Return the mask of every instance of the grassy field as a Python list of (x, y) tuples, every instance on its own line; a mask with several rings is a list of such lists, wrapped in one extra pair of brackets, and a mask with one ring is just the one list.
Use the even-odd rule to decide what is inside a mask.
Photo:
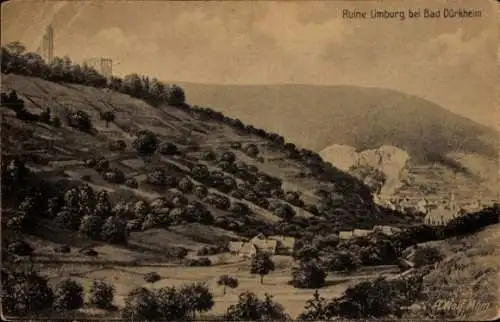
[[(274, 296), (274, 300), (282, 304), (291, 316), (295, 317), (302, 312), (306, 301), (312, 297), (314, 290), (310, 289), (297, 289), (288, 284), (291, 279), (292, 258), (285, 256), (274, 256), (277, 269), (264, 278), (264, 283), (260, 285), (260, 276), (249, 274), (249, 262), (239, 260), (233, 263), (208, 267), (165, 267), (135, 266), (121, 267), (113, 266), (62, 264), (47, 264), (39, 266), (40, 273), (48, 275), (50, 284), (55, 284), (67, 276), (80, 282), (87, 291), (94, 279), (104, 279), (114, 284), (116, 289), (116, 294), (114, 304), (119, 307), (124, 306), (124, 299), (129, 292), (136, 287), (159, 288), (169, 286), (179, 287), (185, 284), (197, 282), (205, 282), (213, 293), (215, 305), (206, 315), (223, 315), (230, 305), (237, 303), (239, 294), (246, 291), (254, 292), (259, 298), (263, 298), (265, 293), (269, 293)], [(372, 279), (381, 274), (389, 275), (399, 271), (394, 267), (382, 267), (359, 272), (348, 276), (332, 274), (327, 277), (326, 285), (318, 291), (325, 298), (339, 297), (347, 287), (364, 280)], [(222, 287), (217, 285), (217, 278), (225, 273), (238, 278), (239, 286), (234, 289), (227, 288), (225, 296)], [(145, 283), (144, 274), (155, 271), (163, 278), (156, 283)]]

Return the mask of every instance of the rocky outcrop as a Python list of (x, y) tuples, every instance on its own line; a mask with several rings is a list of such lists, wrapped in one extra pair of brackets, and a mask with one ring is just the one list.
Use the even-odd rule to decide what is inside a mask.
[(324, 160), (329, 162), (333, 165), (345, 171), (354, 166), (368, 166), (378, 170), (385, 174), (386, 180), (381, 190), (380, 194), (386, 196), (392, 195), (403, 185), (402, 180), (404, 173), (407, 169), (407, 165), (410, 158), (407, 152), (394, 146), (384, 145), (377, 149), (366, 150), (358, 152), (352, 147), (344, 145), (336, 145), (336, 144), (326, 148), (319, 153)]

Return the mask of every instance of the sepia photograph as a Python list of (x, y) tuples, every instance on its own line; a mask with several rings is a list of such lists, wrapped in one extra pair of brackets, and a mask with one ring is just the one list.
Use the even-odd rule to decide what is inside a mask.
[(500, 271), (499, 130), (499, 1), (487, 0), (422, 0), (214, 1), (10, 0), (1, 3), (1, 130), (1, 319), (8, 321), (115, 321), (265, 321), (396, 320), (483, 321), (500, 319)]

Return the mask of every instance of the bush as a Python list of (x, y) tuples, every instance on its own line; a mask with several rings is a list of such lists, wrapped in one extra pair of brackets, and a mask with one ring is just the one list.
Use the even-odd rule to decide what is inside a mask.
[(213, 151), (204, 151), (202, 155), (202, 160), (207, 161), (212, 161), (216, 160), (217, 156), (216, 155)]
[(142, 287), (131, 290), (125, 299), (125, 305), (122, 311), (122, 318), (129, 320), (146, 320), (151, 321), (158, 320), (162, 317), (159, 316), (159, 307), (157, 298), (154, 292)]
[(139, 155), (151, 155), (155, 152), (157, 148), (159, 143), (157, 137), (153, 132), (146, 130), (142, 130), (138, 132), (138, 133), (136, 138), (133, 143), (133, 147), (138, 151)]
[(188, 250), (182, 247), (176, 247), (172, 249), (171, 250), (171, 256), (175, 259), (184, 259), (188, 254)]
[(247, 205), (243, 203), (239, 202), (234, 202), (231, 208), (231, 212), (237, 215), (248, 215), (250, 211)]
[(230, 305), (224, 318), (229, 321), (283, 321), (290, 320), (290, 316), (285, 313), (283, 306), (272, 301), (272, 296), (266, 293), (264, 301), (258, 299), (254, 293), (246, 292), (239, 295), (238, 304)]
[(47, 278), (43, 277), (32, 271), (28, 273), (22, 272), (12, 272), (2, 269), (2, 281), (1, 285), (2, 291), (2, 310), (4, 316), (21, 316), (38, 312), (51, 307), (54, 299), (54, 294), (51, 288), (49, 287)]
[(178, 147), (174, 144), (169, 142), (165, 142), (161, 144), (159, 148), (159, 153), (163, 155), (175, 155), (179, 154), (179, 152)]
[(427, 265), (431, 265), (443, 259), (443, 256), (439, 250), (435, 247), (418, 247), (415, 251), (414, 258), (413, 260), (416, 267), (421, 267)]
[(305, 321), (319, 321), (321, 320), (326, 321), (331, 319), (332, 315), (329, 309), (329, 305), (328, 301), (324, 298), (320, 296), (318, 290), (316, 290), (312, 298), (307, 301), (305, 307), (305, 311), (298, 316), (298, 320)]
[(274, 214), (279, 217), (283, 219), (288, 221), (292, 219), (295, 215), (295, 212), (293, 208), (287, 204), (281, 204), (274, 210)]
[(104, 158), (99, 158), (95, 166), (96, 171), (101, 172), (108, 170), (110, 166), (110, 162)]
[(53, 117), (50, 121), (50, 123), (53, 127), (58, 128), (60, 127), (62, 123), (59, 117)]
[(108, 182), (118, 184), (123, 184), (125, 181), (125, 174), (121, 170), (114, 168), (112, 169), (106, 170), (103, 174), (103, 178)]
[(226, 151), (222, 153), (219, 159), (219, 161), (225, 161), (231, 164), (235, 162), (236, 158), (235, 154), (233, 152), (229, 151)]
[(191, 259), (187, 260), (186, 264), (187, 266), (204, 267), (211, 266), (212, 264), (211, 260), (209, 258), (205, 257), (201, 257), (196, 259)]
[(82, 218), (79, 230), (79, 232), (86, 237), (92, 239), (99, 239), (101, 235), (101, 228), (103, 224), (103, 218), (99, 216), (95, 215), (86, 215)]
[(65, 279), (59, 283), (56, 287), (55, 293), (54, 308), (59, 311), (66, 310), (74, 310), (82, 307), (84, 303), (84, 298), (83, 287), (78, 283), (70, 279)]
[(65, 114), (68, 126), (75, 128), (81, 131), (90, 131), (92, 128), (92, 124), (91, 119), (88, 113), (85, 112), (80, 110), (78, 110), (74, 112), (72, 111), (66, 111), (66, 113)]
[(43, 123), (49, 124), (50, 122), (51, 112), (50, 108), (46, 108), (46, 110), (40, 113), (39, 117), (39, 121)]
[(144, 275), (144, 280), (148, 283), (154, 283), (160, 280), (161, 280), (161, 276), (156, 272), (149, 272)]
[(134, 178), (129, 178), (125, 180), (125, 185), (130, 188), (135, 189), (139, 188), (138, 187), (138, 183), (136, 179)]
[(247, 154), (249, 156), (254, 158), (258, 156), (259, 152), (259, 151), (258, 147), (254, 144), (248, 144), (244, 149), (245, 154)]
[(29, 256), (33, 255), (34, 249), (26, 242), (21, 240), (17, 240), (12, 242), (8, 244), (8, 252), (15, 255), (20, 256)]
[(265, 253), (261, 252), (256, 253), (253, 257), (252, 255), (251, 264), (251, 268), (250, 273), (253, 274), (259, 274), (261, 278), (260, 282), (263, 284), (263, 280), (264, 276), (268, 274), (272, 271), (274, 271), (275, 267), (274, 263), (271, 259), (270, 254)]
[(108, 146), (110, 151), (124, 151), (126, 148), (127, 147), (125, 141), (121, 140), (114, 140), (109, 142), (109, 146)]
[(179, 106), (184, 104), (185, 102), (185, 94), (182, 88), (174, 84), (173, 84), (167, 92), (167, 101), (169, 105), (175, 106)]
[(160, 168), (155, 168), (152, 172), (148, 173), (146, 178), (146, 182), (152, 185), (161, 186), (165, 186), (166, 182), (166, 174), (164, 170)]
[(235, 277), (234, 277), (227, 275), (224, 275), (220, 276), (217, 282), (217, 283), (219, 286), (223, 286), (223, 293), (225, 296), (226, 292), (226, 287), (229, 287), (233, 289), (237, 287), (238, 287), (238, 279)]
[(357, 269), (361, 265), (359, 258), (348, 252), (340, 251), (332, 253), (328, 256), (327, 260), (327, 264), (328, 270), (333, 271), (351, 272)]
[(210, 173), (207, 167), (207, 166), (200, 164), (199, 165), (195, 165), (191, 170), (191, 174), (194, 179), (199, 181), (203, 181), (210, 177)]
[(113, 244), (119, 244), (126, 243), (128, 234), (126, 227), (126, 222), (120, 218), (113, 216), (109, 216), (106, 220), (103, 225), (101, 231), (101, 238), (106, 241)]
[(306, 244), (304, 245), (293, 253), (293, 257), (298, 260), (307, 262), (319, 258), (319, 252), (318, 248), (313, 245)]
[(100, 119), (106, 122), (106, 127), (110, 126), (109, 125), (109, 122), (114, 122), (115, 120), (115, 114), (111, 111), (100, 112)]
[(319, 288), (324, 286), (327, 274), (323, 268), (315, 261), (310, 261), (306, 262), (301, 262), (300, 266), (294, 269), (292, 275), (292, 285), (297, 288)]
[(76, 231), (79, 229), (81, 222), (81, 216), (77, 213), (70, 211), (62, 210), (64, 211), (59, 212), (54, 219), (55, 224), (61, 227)]
[(207, 197), (208, 193), (208, 189), (204, 186), (200, 185), (196, 185), (193, 190), (194, 191), (194, 195), (200, 199)]
[(94, 280), (92, 285), (90, 289), (90, 304), (97, 306), (98, 308), (107, 309), (111, 308), (112, 306), (115, 291), (114, 286), (104, 281)]
[(193, 284), (185, 285), (179, 290), (179, 294), (181, 298), (184, 302), (187, 312), (191, 314), (190, 318), (193, 319), (195, 318), (195, 313), (198, 312), (199, 313), (208, 311), (214, 306), (213, 296), (209, 290), (208, 286), (204, 283), (195, 283)]
[(180, 180), (179, 181), (177, 186), (179, 190), (186, 193), (191, 192), (193, 188), (193, 184), (191, 180), (189, 178), (185, 177)]
[(397, 280), (389, 281), (382, 277), (372, 281), (367, 281), (359, 283), (354, 286), (347, 289), (342, 297), (331, 301), (330, 308), (332, 315), (343, 318), (352, 319), (392, 317), (400, 318), (402, 313), (401, 307), (408, 305), (418, 297), (421, 288), (422, 278), (418, 276), (411, 277), (407, 280)]

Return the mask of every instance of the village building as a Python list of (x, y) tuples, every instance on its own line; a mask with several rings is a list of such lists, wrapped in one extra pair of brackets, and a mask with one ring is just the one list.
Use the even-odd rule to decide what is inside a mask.
[(291, 237), (281, 236), (274, 236), (266, 237), (262, 234), (259, 234), (247, 242), (229, 242), (229, 250), (231, 254), (238, 255), (245, 258), (250, 258), (258, 252), (265, 252), (275, 256), (277, 254), (282, 255), (291, 255), (295, 244), (295, 238)]
[(373, 230), (381, 233), (385, 235), (390, 236), (398, 232), (402, 231), (401, 229), (396, 227), (390, 226), (377, 225), (373, 227)]
[(446, 205), (441, 205), (434, 209), (427, 214), (424, 219), (424, 223), (428, 225), (445, 225), (451, 220), (459, 215), (458, 211), (455, 207), (451, 207)]
[(374, 230), (360, 229), (354, 229), (352, 233), (353, 235), (353, 237), (361, 237), (366, 236), (374, 232), (372, 231)]
[(340, 231), (339, 234), (339, 239), (343, 240), (347, 240), (353, 238), (353, 232), (351, 231)]
[(293, 237), (279, 236), (270, 236), (269, 239), (274, 240), (278, 241), (277, 242), (276, 254), (285, 255), (291, 255), (293, 251), (295, 244), (295, 238)]

